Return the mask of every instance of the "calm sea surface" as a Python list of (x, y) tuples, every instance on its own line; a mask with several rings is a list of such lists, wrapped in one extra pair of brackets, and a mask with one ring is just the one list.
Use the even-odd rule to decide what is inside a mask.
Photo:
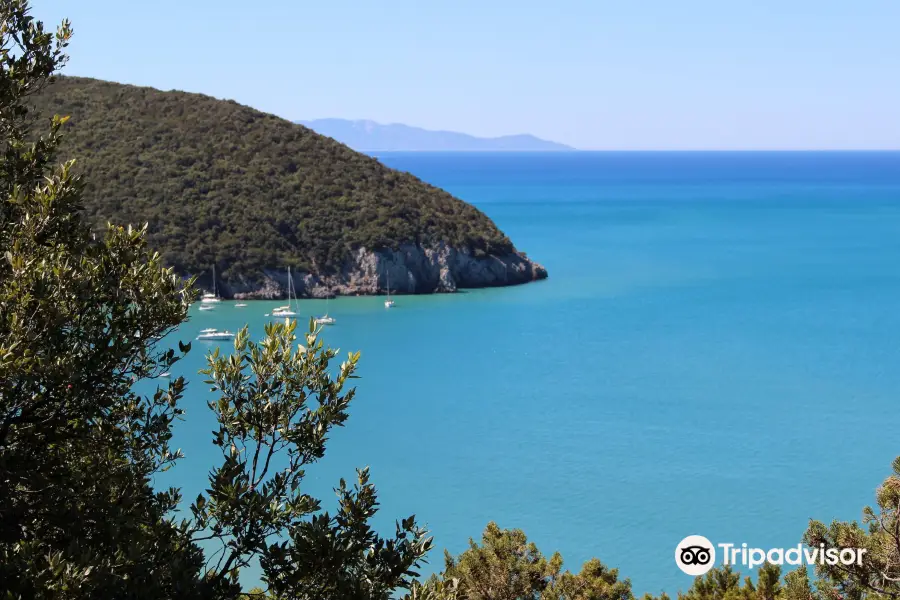
[[(359, 391), (347, 426), (333, 434), (325, 460), (308, 471), (309, 488), (334, 509), (332, 486), (368, 464), (383, 503), (378, 525), (389, 534), (395, 519), (413, 513), (434, 532), (437, 548), (426, 571), (441, 567), (443, 547), (457, 554), (493, 519), (503, 527), (523, 529), (547, 555), (559, 549), (572, 570), (594, 555), (631, 579), (636, 593), (684, 590), (692, 581), (673, 564), (674, 546), (688, 534), (763, 547), (796, 545), (809, 519), (858, 518), (900, 450), (900, 153), (699, 153), (409, 154), (380, 154), (383, 163), (412, 173), (480, 207), (523, 250), (549, 270), (550, 280), (525, 286), (428, 297), (398, 297), (396, 309), (386, 311), (380, 298), (342, 298), (330, 303), (338, 324), (327, 330), (326, 341), (346, 351), (362, 350)], [(194, 350), (176, 371), (192, 380), (185, 402), (188, 413), (175, 436), (187, 459), (157, 483), (182, 485), (186, 498), (196, 497), (217, 454), (208, 434), (215, 426), (205, 402), (211, 397), (197, 373), (209, 344), (194, 341)], [(257, 338), (274, 303), (257, 302), (239, 310), (227, 302), (212, 312), (197, 312), (175, 337), (188, 341), (204, 326), (235, 329), (248, 322)], [(324, 301), (300, 301), (304, 315), (324, 312)]]

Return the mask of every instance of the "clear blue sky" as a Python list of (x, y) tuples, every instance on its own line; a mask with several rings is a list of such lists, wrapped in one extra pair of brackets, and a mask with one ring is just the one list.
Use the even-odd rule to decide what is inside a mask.
[(363, 118), (490, 136), (526, 132), (586, 149), (900, 149), (900, 3), (896, 0), (648, 0), (642, 1), (513, 0), (267, 0), (237, 2), (232, 0), (34, 0), (35, 14), (48, 22), (68, 16), (76, 29), (67, 73), (228, 98), (294, 120), (328, 117)]

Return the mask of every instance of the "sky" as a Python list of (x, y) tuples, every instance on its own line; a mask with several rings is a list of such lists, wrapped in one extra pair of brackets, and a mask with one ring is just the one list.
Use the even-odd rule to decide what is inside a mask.
[(33, 0), (34, 14), (49, 24), (68, 16), (75, 30), (67, 73), (159, 88), (185, 90), (233, 100), (295, 121), (331, 117), (372, 120), (488, 136), (529, 133), (586, 150), (900, 149), (900, 3), (896, 0), (552, 0), (315, 0), (149, 0)]

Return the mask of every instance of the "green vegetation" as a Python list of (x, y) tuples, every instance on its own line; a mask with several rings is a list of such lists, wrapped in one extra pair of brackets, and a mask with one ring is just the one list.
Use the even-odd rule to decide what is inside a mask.
[(63, 77), (31, 100), (42, 116), (70, 115), (61, 149), (62, 156), (77, 156), (76, 172), (85, 175), (84, 204), (88, 220), (96, 229), (112, 223), (149, 224), (147, 240), (177, 272), (207, 276), (214, 261), (220, 278), (226, 282), (242, 278), (258, 281), (264, 269), (284, 270), (288, 266), (319, 273), (337, 270), (353, 247), (394, 248), (403, 242), (445, 243), (480, 254), (506, 254), (514, 249), (508, 238), (482, 212), (411, 175), (386, 168), (376, 160), (356, 152), (306, 128), (238, 104), (197, 94), (170, 92), (82, 78)]
[(823, 543), (826, 548), (854, 547), (866, 549), (865, 559), (861, 565), (817, 565), (818, 587), (830, 598), (841, 598), (845, 600), (856, 600), (869, 597), (884, 598), (900, 598), (900, 456), (893, 461), (891, 474), (876, 492), (877, 509), (867, 506), (863, 511), (863, 528), (859, 523), (835, 521), (829, 525), (813, 520), (810, 524), (803, 541), (812, 547)]
[(609, 600), (632, 600), (630, 581), (619, 581), (617, 570), (608, 568), (595, 558), (587, 561), (578, 574), (562, 570), (563, 558), (556, 552), (548, 561), (533, 543), (529, 543), (522, 530), (501, 530), (493, 521), (485, 528), (481, 545), (470, 539), (470, 548), (456, 558), (445, 552), (445, 572), (439, 577), (433, 577), (424, 584), (417, 584), (410, 592), (409, 598), (433, 598), (437, 600), (568, 600), (576, 599)]

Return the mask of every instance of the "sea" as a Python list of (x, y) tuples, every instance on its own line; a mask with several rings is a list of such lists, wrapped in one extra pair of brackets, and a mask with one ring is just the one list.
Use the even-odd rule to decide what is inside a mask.
[[(559, 550), (570, 570), (595, 556), (630, 580), (635, 594), (685, 591), (693, 581), (674, 564), (675, 545), (687, 535), (764, 548), (797, 546), (810, 520), (859, 519), (900, 450), (900, 152), (595, 152), (568, 153), (383, 153), (377, 159), (447, 190), (485, 212), (526, 254), (549, 270), (548, 280), (526, 285), (431, 296), (399, 296), (389, 311), (380, 297), (338, 298), (326, 308), (338, 321), (322, 337), (343, 353), (361, 350), (358, 390), (347, 424), (330, 436), (325, 459), (309, 469), (304, 487), (333, 512), (339, 479), (353, 480), (356, 468), (369, 466), (382, 505), (374, 522), (384, 534), (392, 534), (396, 520), (412, 514), (433, 533), (435, 547), (423, 574), (442, 569), (444, 548), (458, 554), (493, 521), (503, 528), (520, 528), (548, 556)], [(176, 426), (174, 443), (186, 453), (178, 467), (158, 477), (156, 485), (178, 485), (190, 500), (206, 487), (205, 478), (220, 454), (211, 442), (215, 422), (206, 403), (215, 397), (197, 373), (214, 347), (226, 353), (230, 343), (193, 342), (192, 352), (172, 371), (189, 379), (185, 420)], [(258, 339), (276, 302), (251, 302), (243, 309), (227, 301), (211, 312), (191, 311), (190, 319), (170, 338), (190, 341), (205, 327), (236, 329), (246, 324)], [(302, 318), (326, 311), (325, 300), (300, 300)], [(250, 585), (260, 574), (251, 568), (244, 577)]]

